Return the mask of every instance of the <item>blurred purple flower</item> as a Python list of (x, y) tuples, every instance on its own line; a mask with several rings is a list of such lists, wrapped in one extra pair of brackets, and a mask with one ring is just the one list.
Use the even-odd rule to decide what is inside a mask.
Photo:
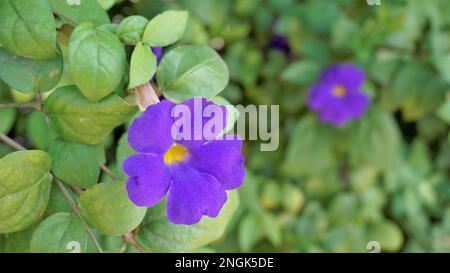
[(370, 100), (367, 94), (363, 93), (360, 89), (365, 80), (365, 72), (353, 64), (341, 64), (331, 66), (324, 70), (321, 75), (319, 82), (312, 86), (310, 90), (310, 95), (308, 99), (308, 107), (320, 113), (320, 119), (324, 122), (333, 124), (337, 126), (341, 126), (348, 122), (349, 120), (359, 118), (364, 114)]
[[(151, 207), (158, 203), (168, 192), (167, 205), (167, 217), (174, 224), (194, 224), (199, 222), (203, 215), (216, 218), (227, 199), (226, 190), (231, 190), (241, 186), (245, 177), (244, 158), (241, 153), (242, 140), (237, 136), (230, 140), (220, 140), (216, 137), (224, 130), (217, 129), (217, 133), (207, 138), (213, 140), (209, 141), (204, 136), (204, 125), (216, 118), (223, 118), (223, 129), (226, 125), (226, 108), (215, 104), (204, 99), (199, 98), (188, 100), (180, 104), (187, 108), (191, 114), (185, 117), (184, 112), (180, 119), (174, 119), (172, 115), (177, 106), (173, 103), (167, 100), (151, 106), (138, 118), (130, 126), (128, 139), (129, 145), (140, 154), (130, 156), (123, 164), (123, 168), (128, 176), (126, 187), (129, 197), (134, 204), (141, 206)], [(203, 112), (206, 108), (211, 106), (220, 108), (224, 114), (220, 116), (204, 117)], [(179, 135), (179, 129), (190, 129), (187, 137), (179, 138), (179, 136), (174, 137), (174, 125)], [(192, 128), (184, 128), (178, 124), (190, 124)], [(195, 125), (200, 118), (201, 127)]]
[(290, 56), (291, 52), (291, 48), (289, 44), (288, 40), (285, 35), (279, 34), (274, 34), (271, 38), (269, 44), (269, 48), (276, 49), (282, 51), (286, 56)]

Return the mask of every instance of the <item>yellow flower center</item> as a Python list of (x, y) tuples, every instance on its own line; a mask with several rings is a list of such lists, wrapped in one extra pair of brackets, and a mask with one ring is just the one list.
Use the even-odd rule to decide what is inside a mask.
[(333, 95), (337, 97), (342, 97), (346, 95), (347, 91), (345, 87), (341, 85), (336, 85), (332, 90)]
[(184, 161), (187, 155), (188, 151), (186, 147), (182, 146), (183, 145), (174, 144), (174, 145), (170, 147), (170, 148), (164, 155), (164, 160), (166, 164), (170, 165), (175, 163)]

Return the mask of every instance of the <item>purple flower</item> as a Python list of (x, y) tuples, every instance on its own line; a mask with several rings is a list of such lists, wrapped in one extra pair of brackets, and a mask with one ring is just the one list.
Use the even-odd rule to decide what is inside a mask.
[(271, 38), (269, 44), (269, 48), (275, 49), (280, 51), (284, 53), (286, 56), (290, 56), (291, 52), (291, 48), (289, 44), (288, 40), (285, 35), (279, 34), (274, 34)]
[(329, 67), (322, 72), (319, 82), (312, 86), (310, 91), (310, 95), (308, 99), (308, 107), (320, 113), (320, 118), (323, 122), (335, 124), (337, 126), (341, 126), (348, 122), (349, 120), (359, 118), (364, 114), (369, 102), (369, 98), (367, 94), (363, 93), (360, 89), (365, 79), (365, 75), (363, 71), (355, 65), (349, 64), (343, 64), (339, 65), (334, 65)]
[(162, 58), (163, 52), (163, 48), (161, 47), (151, 47), (152, 51), (157, 58), (157, 63), (159, 64)]
[[(235, 136), (230, 140), (222, 140), (217, 137), (226, 126), (226, 108), (215, 104), (204, 99), (197, 98), (188, 100), (178, 105), (166, 100), (147, 108), (143, 115), (135, 120), (130, 127), (128, 139), (131, 147), (139, 153), (126, 159), (122, 167), (128, 176), (126, 187), (129, 197), (134, 204), (141, 206), (151, 207), (160, 202), (167, 193), (167, 215), (169, 220), (176, 224), (194, 224), (199, 222), (203, 215), (216, 218), (227, 199), (226, 190), (231, 190), (241, 186), (245, 177), (244, 158), (241, 153), (242, 140)], [(222, 124), (211, 136), (205, 136), (204, 129), (212, 121), (221, 121), (213, 124)], [(205, 115), (205, 110), (211, 107), (217, 107), (224, 115)], [(191, 115), (185, 115), (185, 110), (180, 118), (173, 118), (174, 114), (181, 106), (190, 111)], [(180, 131), (188, 133), (180, 137)]]

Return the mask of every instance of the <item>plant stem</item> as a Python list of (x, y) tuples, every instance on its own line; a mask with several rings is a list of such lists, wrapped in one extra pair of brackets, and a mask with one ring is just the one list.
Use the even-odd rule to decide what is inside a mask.
[(135, 239), (135, 234), (131, 232), (130, 232), (123, 235), (124, 241), (126, 244), (130, 244), (140, 251), (142, 253), (147, 253), (147, 252), (143, 246), (138, 242)]
[(28, 108), (33, 108), (39, 111), (43, 110), (42, 109), (42, 104), (38, 102), (31, 102), (29, 103), (10, 103), (0, 104), (0, 109), (13, 108), (25, 109)]
[(6, 144), (15, 149), (15, 150), (22, 151), (26, 150), (26, 148), (21, 145), (10, 138), (4, 134), (0, 133), (0, 140), (4, 142)]
[(100, 167), (102, 171), (114, 180), (117, 180), (116, 176), (114, 174), (106, 165), (102, 164), (101, 163)]
[(104, 253), (104, 252), (101, 246), (90, 228), (83, 217), (82, 217), (80, 208), (76, 202), (72, 197), (64, 185), (59, 179), (55, 177), (54, 181), (67, 200), (68, 200), (71, 205), (74, 212), (79, 217), (84, 228), (93, 242), (99, 253)]
[[(95, 236), (83, 217), (82, 217), (80, 208), (77, 203), (72, 197), (62, 182), (53, 174), (55, 183), (61, 191), (65, 197), (71, 205), (74, 212), (80, 219), (84, 228), (92, 240), (97, 249), (100, 253), (104, 252), (102, 248), (98, 242)], [(23, 146), (13, 140), (6, 135), (0, 133), (0, 140), (1, 140), (8, 145), (17, 150), (22, 151), (27, 149), (23, 147)]]

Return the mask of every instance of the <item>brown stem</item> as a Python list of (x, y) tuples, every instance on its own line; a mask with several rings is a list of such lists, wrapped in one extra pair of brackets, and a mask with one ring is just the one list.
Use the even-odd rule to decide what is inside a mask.
[(0, 104), (0, 109), (11, 108), (18, 108), (20, 109), (33, 108), (39, 111), (43, 110), (42, 109), (42, 105), (40, 102), (36, 101), (37, 102), (23, 103), (10, 103)]
[(59, 179), (55, 177), (54, 181), (67, 200), (68, 200), (71, 205), (74, 212), (80, 219), (82, 223), (82, 224), (89, 236), (92, 240), (99, 253), (104, 253), (104, 252), (92, 231), (81, 214), (81, 210), (77, 203), (70, 194), (64, 185)]
[(101, 163), (100, 167), (102, 171), (114, 180), (118, 180), (116, 176), (114, 174), (106, 165), (102, 164)]
[(10, 138), (4, 134), (1, 134), (0, 132), (0, 140), (4, 142), (6, 144), (15, 149), (15, 150), (22, 151), (26, 150), (26, 148), (21, 145)]
[[(104, 252), (102, 248), (98, 242), (95, 236), (90, 228), (87, 224), (83, 217), (81, 216), (81, 212), (80, 208), (77, 203), (70, 194), (62, 182), (53, 174), (55, 183), (61, 191), (64, 196), (68, 201), (71, 205), (74, 212), (80, 219), (84, 228), (92, 240), (97, 249), (100, 253)], [(8, 145), (17, 150), (21, 151), (26, 150), (25, 148), (15, 141), (4, 134), (0, 134), (0, 140), (1, 140)]]
[(135, 234), (134, 234), (131, 232), (130, 232), (123, 235), (124, 241), (125, 243), (130, 244), (140, 251), (142, 253), (147, 253), (147, 252), (143, 246), (138, 242), (135, 239)]

